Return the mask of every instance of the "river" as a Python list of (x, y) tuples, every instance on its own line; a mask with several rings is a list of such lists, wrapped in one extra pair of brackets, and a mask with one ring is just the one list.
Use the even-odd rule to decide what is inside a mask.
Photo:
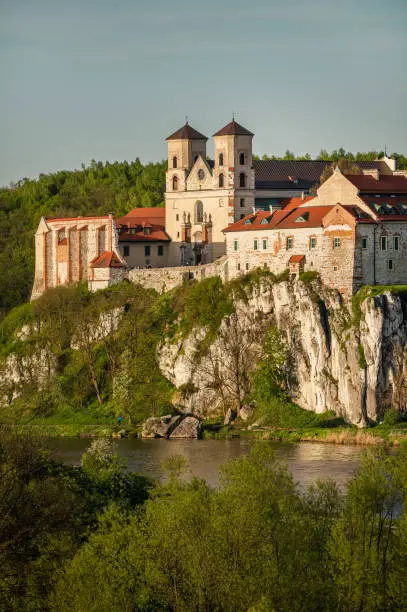
[[(115, 451), (125, 459), (130, 470), (160, 480), (164, 478), (161, 461), (173, 455), (182, 455), (187, 461), (189, 468), (189, 474), (205, 479), (211, 487), (219, 483), (218, 471), (220, 466), (229, 460), (238, 458), (249, 451), (252, 441), (246, 439), (224, 440), (145, 440), (130, 438), (115, 441)], [(367, 451), (363, 447), (338, 445), (323, 443), (294, 443), (266, 442), (271, 444), (278, 460), (287, 465), (300, 489), (304, 488), (319, 479), (333, 479), (342, 491), (358, 467), (362, 454)], [(48, 441), (55, 456), (70, 464), (79, 465), (82, 454), (90, 444), (90, 439), (70, 438), (61, 438)]]

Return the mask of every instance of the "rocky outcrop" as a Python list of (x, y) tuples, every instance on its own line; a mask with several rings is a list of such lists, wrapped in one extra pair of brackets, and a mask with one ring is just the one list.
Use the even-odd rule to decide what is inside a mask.
[(201, 424), (199, 420), (195, 417), (191, 416), (187, 416), (181, 420), (181, 421), (170, 434), (170, 439), (179, 438), (199, 438), (201, 433)]
[(162, 417), (152, 417), (146, 420), (143, 426), (142, 434), (142, 438), (199, 438), (201, 431), (201, 423), (196, 417), (192, 416), (177, 415), (175, 416), (167, 415)]
[[(349, 422), (362, 426), (381, 418), (385, 409), (392, 405), (397, 385), (398, 355), (407, 342), (407, 317), (401, 297), (388, 292), (362, 301), (360, 322), (354, 322), (351, 303), (345, 303), (339, 293), (325, 288), (317, 281), (307, 284), (301, 281), (271, 283), (263, 281), (253, 287), (246, 299), (236, 301), (236, 314), (223, 320), (218, 336), (206, 351), (199, 351), (206, 331), (198, 328), (186, 338), (166, 342), (160, 347), (158, 357), (161, 370), (178, 389), (177, 406), (182, 411), (206, 416), (236, 406), (241, 399), (236, 388), (236, 359), (246, 359), (246, 368), (241, 360), (242, 369), (248, 371), (254, 368), (261, 352), (261, 345), (265, 331), (272, 324), (277, 325), (287, 338), (290, 350), (289, 393), (301, 407), (317, 412), (333, 410)], [(243, 356), (236, 354), (238, 343)]]

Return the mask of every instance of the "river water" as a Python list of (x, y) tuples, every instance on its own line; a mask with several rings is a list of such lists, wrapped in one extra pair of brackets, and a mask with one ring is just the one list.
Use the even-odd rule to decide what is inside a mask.
[[(215, 486), (219, 483), (218, 473), (219, 467), (229, 460), (238, 458), (249, 451), (253, 442), (249, 440), (145, 440), (130, 438), (115, 441), (115, 451), (125, 459), (130, 470), (160, 480), (164, 478), (161, 461), (173, 455), (182, 455), (187, 461), (189, 468), (189, 474), (205, 479), (209, 485)], [(348, 446), (323, 443), (297, 443), (263, 442), (271, 445), (278, 460), (288, 466), (297, 485), (302, 489), (319, 479), (333, 479), (343, 491), (359, 464), (365, 449), (355, 446)], [(85, 452), (91, 441), (87, 439), (73, 438), (61, 438), (48, 441), (55, 456), (70, 464), (80, 465), (81, 455)]]

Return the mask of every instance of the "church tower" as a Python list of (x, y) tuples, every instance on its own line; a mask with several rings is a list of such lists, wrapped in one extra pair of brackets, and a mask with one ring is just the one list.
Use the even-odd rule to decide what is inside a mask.
[(254, 203), (254, 171), (252, 165), (252, 145), (253, 133), (239, 124), (233, 119), (230, 123), (214, 134), (214, 174), (218, 183), (229, 190), (228, 205), (228, 224), (233, 223), (253, 211)]
[(202, 134), (190, 126), (187, 121), (185, 125), (171, 135), (166, 139), (168, 148), (168, 167), (166, 179), (166, 192), (179, 191), (185, 191), (186, 187), (186, 180), (191, 169), (199, 155), (206, 158), (206, 147), (207, 137)]

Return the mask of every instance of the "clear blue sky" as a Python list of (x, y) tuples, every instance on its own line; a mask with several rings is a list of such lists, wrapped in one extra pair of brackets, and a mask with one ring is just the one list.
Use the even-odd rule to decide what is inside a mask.
[(165, 137), (182, 125), (186, 114), (192, 126), (209, 136), (229, 121), (234, 110), (236, 119), (255, 133), (254, 152), (281, 154), (288, 148), (296, 152), (317, 154), (320, 149), (344, 146), (347, 150), (367, 150), (388, 145), (389, 150), (407, 153), (407, 0), (206, 0), (199, 2), (179, 0), (0, 0), (0, 185), (60, 169), (76, 168), (92, 160), (133, 160), (138, 156), (143, 162), (159, 160), (166, 156)]

